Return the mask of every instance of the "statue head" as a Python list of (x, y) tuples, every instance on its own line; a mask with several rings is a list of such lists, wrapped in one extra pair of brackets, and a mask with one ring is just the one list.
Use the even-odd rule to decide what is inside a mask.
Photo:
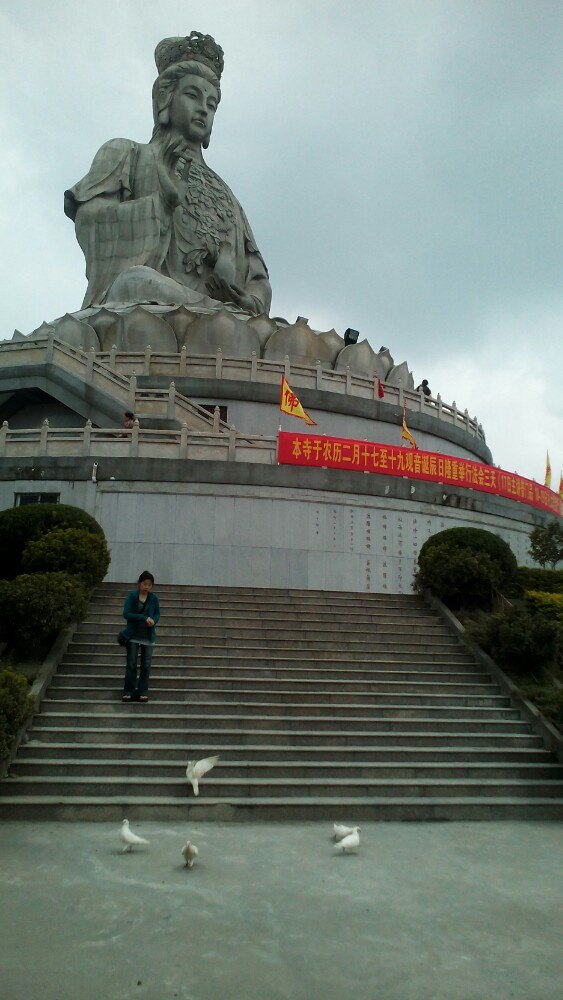
[[(190, 35), (183, 38), (168, 38), (161, 41), (155, 49), (155, 60), (159, 74), (153, 86), (152, 98), (154, 123), (153, 140), (164, 134), (171, 126), (170, 116), (172, 103), (180, 82), (191, 75), (205, 81), (205, 89), (209, 91), (209, 83), (213, 87), (216, 94), (215, 108), (220, 100), (220, 77), (224, 66), (223, 51), (211, 36), (192, 31)], [(206, 149), (209, 143), (209, 134), (201, 143)]]

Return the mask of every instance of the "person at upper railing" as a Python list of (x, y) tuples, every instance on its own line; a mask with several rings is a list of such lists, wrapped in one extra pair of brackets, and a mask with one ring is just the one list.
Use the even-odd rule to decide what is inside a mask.
[(423, 379), (420, 385), (414, 391), (421, 392), (426, 396), (431, 396), (431, 391), (429, 387), (427, 379)]
[(159, 75), (153, 87), (154, 132), (148, 145), (119, 137), (104, 144), (96, 155), (88, 174), (65, 193), (65, 213), (75, 222), (77, 238), (85, 255), (88, 286), (83, 306), (135, 302), (196, 305), (219, 308), (226, 303), (249, 314), (268, 313), (272, 297), (268, 273), (243, 210), (226, 183), (203, 162), (202, 147), (207, 149), (220, 96), (220, 78), (223, 67), (223, 51), (210, 36), (192, 32), (189, 37), (163, 39), (154, 52)]

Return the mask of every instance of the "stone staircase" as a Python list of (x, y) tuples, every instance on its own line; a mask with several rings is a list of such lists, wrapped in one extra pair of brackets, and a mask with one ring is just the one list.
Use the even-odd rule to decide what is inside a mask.
[[(158, 586), (162, 614), (151, 674), (150, 703), (121, 704), (124, 652), (116, 643), (127, 584), (105, 584), (94, 593), (85, 621), (78, 628), (24, 744), (0, 788), (0, 816), (6, 818), (119, 820), (126, 814), (131, 819), (219, 820), (388, 819), (392, 820), (543, 819), (563, 818), (563, 768), (494, 682), (436, 614), (415, 596), (207, 587)], [(198, 799), (185, 779), (186, 759), (220, 753), (222, 762), (202, 781)]]

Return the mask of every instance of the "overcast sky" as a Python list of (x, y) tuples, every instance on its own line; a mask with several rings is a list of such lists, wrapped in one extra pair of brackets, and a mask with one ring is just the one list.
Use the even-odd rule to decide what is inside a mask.
[(244, 206), (270, 271), (273, 293), (272, 316), (307, 316), (314, 330), (358, 328), (374, 347), (388, 346), (396, 362), (407, 361), (417, 383), (426, 376), (433, 391), (481, 420), (496, 464), (544, 482), (546, 448), (550, 452), (555, 490), (563, 460), (563, 292), (561, 279), (563, 216), (563, 3), (559, 0), (200, 0), (184, 4), (174, 0), (71, 0), (0, 0), (3, 85), (1, 118), (3, 149), (0, 164), (2, 268), (1, 338), (10, 338), (16, 327), (26, 334), (42, 322), (79, 308), (85, 291), (84, 262), (71, 222), (63, 215), (63, 191), (85, 174), (98, 147), (113, 136), (148, 141), (152, 130), (151, 87), (156, 74), (152, 52), (161, 38), (197, 30), (212, 34), (225, 50), (222, 98), (206, 160), (227, 182)]

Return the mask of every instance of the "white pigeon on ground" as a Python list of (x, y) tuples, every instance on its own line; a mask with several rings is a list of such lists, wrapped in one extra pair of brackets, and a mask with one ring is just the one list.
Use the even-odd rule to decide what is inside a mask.
[(218, 754), (198, 761), (188, 761), (186, 772), (187, 779), (192, 785), (195, 797), (199, 795), (199, 781), (207, 772), (211, 770), (220, 758)]
[(339, 824), (333, 823), (334, 839), (338, 841), (354, 832), (354, 828)]
[(334, 845), (335, 849), (343, 853), (350, 851), (355, 853), (360, 843), (359, 833), (361, 828), (357, 826), (352, 828), (352, 832), (347, 835)]
[(130, 829), (128, 819), (123, 819), (120, 830), (120, 837), (125, 846), (124, 847), (122, 853), (131, 852), (133, 845), (145, 844), (149, 844), (149, 841), (133, 833)]
[(193, 868), (194, 864), (194, 860), (197, 856), (199, 852), (197, 847), (189, 842), (191, 841), (186, 841), (186, 843), (182, 849), (182, 854), (184, 858), (186, 863), (186, 867)]

